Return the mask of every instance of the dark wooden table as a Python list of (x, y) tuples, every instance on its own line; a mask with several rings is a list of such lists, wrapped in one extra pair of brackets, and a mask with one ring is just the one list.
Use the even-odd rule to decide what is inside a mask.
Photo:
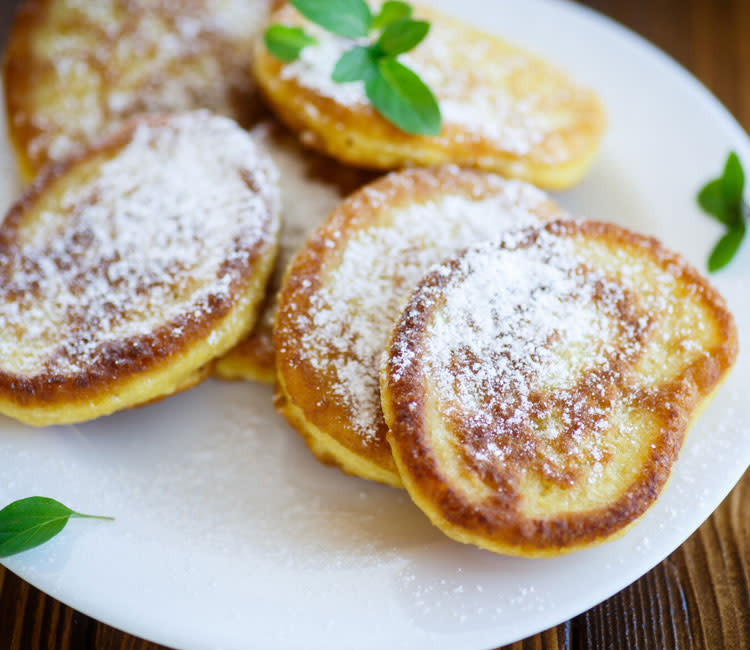
[[(555, 628), (508, 647), (515, 650), (630, 649), (669, 649), (744, 650), (750, 648), (750, 475), (749, 471), (723, 504), (701, 528), (674, 553), (640, 580), (595, 608)], [(732, 112), (746, 130), (750, 130), (750, 0), (588, 0), (584, 3), (622, 22), (665, 50), (706, 84)], [(23, 650), (39, 648), (82, 650), (154, 650), (161, 647), (115, 630), (65, 606), (37, 590), (0, 566), (0, 650)], [(0, 0), (0, 30), (6, 27), (14, 4), (13, 0)]]

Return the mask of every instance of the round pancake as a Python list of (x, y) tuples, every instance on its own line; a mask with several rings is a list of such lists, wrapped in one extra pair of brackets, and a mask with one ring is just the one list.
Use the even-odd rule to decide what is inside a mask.
[(303, 26), (319, 43), (305, 48), (297, 61), (285, 64), (269, 53), (259, 38), (253, 66), (259, 86), (278, 116), (301, 135), (305, 143), (348, 164), (380, 169), (391, 169), (406, 166), (451, 163), (497, 172), (548, 188), (565, 188), (579, 181), (591, 165), (605, 128), (604, 111), (596, 96), (544, 61), (498, 39), (424, 7), (415, 7), (415, 16), (431, 22), (430, 33), (418, 47), (398, 59), (418, 73), (436, 95), (443, 115), (443, 129), (439, 136), (428, 137), (406, 134), (376, 113), (367, 100), (363, 82), (340, 84), (330, 80), (336, 61), (353, 44), (350, 40), (332, 35), (306, 20), (289, 4), (271, 15), (271, 23)]
[(25, 0), (17, 10), (4, 59), (4, 76), (9, 132), (23, 175), (29, 180), (50, 160), (60, 160), (142, 112), (175, 112), (206, 108), (249, 126), (263, 112), (248, 68), (255, 39), (269, 14), (271, 0), (190, 0), (172, 3), (152, 0)]
[(14, 206), (0, 228), (0, 412), (32, 425), (83, 421), (170, 394), (200, 379), (204, 367), (244, 337), (253, 326), (277, 249), (280, 201), (275, 166), (244, 131), (229, 119), (200, 112), (135, 120), (109, 140), (68, 161), (49, 167)]
[(266, 120), (253, 130), (252, 134), (260, 146), (265, 148), (279, 170), (280, 186), (284, 188), (282, 196), (282, 212), (283, 220), (279, 252), (274, 272), (268, 285), (266, 298), (257, 324), (249, 336), (216, 363), (215, 371), (217, 376), (224, 379), (239, 379), (273, 384), (275, 380), (275, 368), (272, 337), (272, 329), (277, 307), (277, 299), (284, 272), (293, 255), (300, 249), (313, 229), (321, 223), (345, 197), (373, 178), (371, 173), (342, 165), (301, 146), (294, 136), (276, 122)]
[(669, 476), (687, 428), (735, 361), (738, 346), (735, 324), (721, 297), (688, 263), (653, 240), (607, 223), (560, 221), (506, 236), (501, 243), (472, 248), (434, 267), (411, 296), (395, 328), (381, 376), (383, 412), (390, 429), (388, 439), (405, 485), (416, 504), (451, 538), (496, 552), (525, 556), (553, 556), (600, 543), (625, 531), (658, 497)]
[(278, 389), (277, 408), (303, 436), (319, 460), (335, 464), (348, 473), (397, 486), (401, 484), (385, 435), (387, 430), (380, 407), (379, 378), (380, 360), (402, 302), (430, 266), (461, 246), (497, 237), (508, 228), (562, 214), (543, 192), (519, 181), (510, 181), (482, 172), (446, 167), (437, 169), (407, 170), (381, 178), (348, 198), (311, 237), (289, 266), (281, 291), (274, 333)]

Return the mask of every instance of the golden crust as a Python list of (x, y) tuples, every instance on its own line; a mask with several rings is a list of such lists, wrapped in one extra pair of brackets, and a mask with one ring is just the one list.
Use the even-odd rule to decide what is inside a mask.
[(280, 240), (280, 249), (274, 272), (268, 284), (266, 297), (257, 323), (250, 335), (217, 362), (215, 371), (220, 379), (256, 381), (273, 384), (275, 380), (275, 368), (272, 335), (273, 320), (277, 309), (277, 297), (287, 265), (315, 227), (323, 221), (343, 198), (374, 178), (371, 173), (345, 166), (301, 146), (294, 135), (275, 122), (263, 122), (252, 133), (273, 158), (280, 172), (280, 184), (285, 190), (282, 196), (282, 209), (283, 223)]
[[(301, 70), (298, 77), (288, 72), (294, 69), (273, 57), (259, 40), (252, 65), (261, 91), (278, 116), (294, 130), (301, 133), (304, 143), (348, 164), (384, 170), (413, 165), (428, 166), (450, 163), (496, 172), (552, 189), (566, 188), (580, 181), (594, 160), (605, 126), (604, 110), (594, 94), (571, 83), (566, 76), (538, 58), (428, 8), (418, 8), (418, 15), (432, 21), (431, 34), (409, 57), (433, 71), (431, 85), (443, 109), (444, 131), (437, 137), (414, 136), (401, 131), (376, 113), (368, 103), (348, 101), (315, 87), (308, 70)], [(293, 8), (287, 6), (272, 14), (271, 22), (287, 24), (308, 24)], [(498, 93), (503, 99), (496, 105), (512, 105), (507, 114), (491, 108), (474, 116), (471, 111), (494, 100), (481, 93)]]
[[(391, 327), (398, 315), (399, 296), (405, 296), (431, 264), (465, 241), (472, 242), (497, 235), (526, 218), (533, 221), (560, 216), (561, 212), (543, 193), (527, 185), (482, 172), (448, 167), (433, 169), (414, 169), (393, 173), (374, 182), (349, 197), (308, 240), (288, 268), (280, 294), (274, 331), (279, 409), (308, 442), (317, 456), (349, 473), (400, 487), (401, 481), (385, 436), (387, 428), (381, 414), (378, 381), (379, 355), (383, 350)], [(350, 300), (328, 299), (330, 292), (351, 291)], [(350, 275), (343, 263), (351, 255), (356, 269)], [(385, 239), (371, 249), (366, 241), (382, 234)], [(425, 220), (411, 210), (437, 210)], [(364, 241), (365, 251), (356, 252)], [(373, 299), (375, 304), (358, 304)]]
[[(622, 385), (610, 384), (604, 404), (617, 404), (618, 397), (632, 405), (621, 420), (610, 414), (605, 430), (611, 453), (600, 459), (604, 467), (594, 467), (593, 457), (573, 444), (571, 465), (581, 465), (566, 477), (542, 477), (537, 462), (557, 462), (554, 456), (535, 457), (532, 452), (507, 447), (504, 461), (479, 471), (471, 435), (455, 418), (449, 423), (436, 413), (436, 401), (442, 398), (426, 387), (435, 381), (435, 371), (427, 368), (425, 357), (433, 324), (445, 308), (443, 301), (452, 279), (460, 277), (461, 254), (426, 276), (411, 298), (393, 332), (389, 356), (383, 366), (381, 380), (383, 411), (390, 428), (388, 439), (404, 483), (416, 504), (451, 538), (499, 553), (526, 556), (554, 556), (597, 544), (622, 534), (655, 502), (667, 481), (689, 425), (710, 399), (736, 359), (738, 344), (736, 326), (721, 296), (683, 258), (664, 249), (657, 241), (611, 224), (563, 221), (550, 223), (526, 239), (527, 245), (543, 232), (575, 242), (593, 268), (600, 265), (622, 281), (631, 260), (635, 277), (618, 309), (620, 318), (630, 318), (634, 339), (621, 339), (618, 351), (628, 361), (616, 369)], [(437, 432), (455, 442), (456, 466), (450, 467), (445, 457), (446, 441), (436, 443)], [(541, 418), (522, 423), (541, 441), (547, 420)], [(412, 362), (399, 366), (403, 347), (410, 349)], [(636, 355), (628, 345), (643, 336), (641, 352)], [(585, 435), (593, 435), (591, 423), (582, 419)], [(502, 446), (501, 439), (487, 433), (485, 439)], [(668, 291), (659, 296), (653, 279)], [(594, 391), (591, 384), (586, 388), (589, 400)], [(636, 437), (624, 435), (630, 425)]]
[[(202, 112), (171, 116), (151, 116), (132, 120), (114, 135), (66, 161), (48, 166), (10, 210), (0, 228), (0, 320), (3, 324), (4, 359), (0, 367), (0, 411), (33, 426), (82, 421), (148, 402), (190, 387), (211, 373), (214, 359), (234, 345), (252, 328), (275, 257), (279, 226), (278, 190), (271, 161), (259, 154), (245, 133), (229, 121)], [(229, 218), (235, 220), (237, 231), (215, 245), (228, 256), (195, 261), (194, 274), (186, 267), (167, 278), (140, 277), (140, 260), (150, 264), (151, 241), (146, 250), (121, 250), (107, 240), (108, 219), (113, 219), (123, 196), (100, 193), (97, 185), (108, 166), (141, 153), (141, 145), (159, 151), (162, 141), (182, 143), (197, 133), (208, 139), (220, 137), (228, 161), (243, 158), (233, 169), (241, 180), (230, 186), (237, 207)], [(117, 285), (136, 286), (145, 310), (143, 325), (130, 309), (137, 295), (119, 296)], [(44, 290), (54, 284), (67, 299), (61, 321), (50, 322), (46, 311), (58, 309), (59, 295), (47, 295)], [(95, 310), (89, 297), (77, 304), (75, 295), (87, 295), (86, 285), (96, 285), (98, 291), (113, 291), (112, 296), (96, 296), (106, 313)], [(31, 345), (31, 338), (44, 348), (37, 361), (30, 362), (16, 347)], [(151, 284), (162, 283), (162, 294), (175, 302), (165, 303), (160, 317), (159, 298), (151, 298)], [(97, 257), (112, 246), (113, 261), (125, 263), (125, 272), (119, 280), (109, 258)], [(134, 160), (136, 168), (142, 163), (144, 176), (151, 180), (150, 157)], [(117, 336), (106, 331), (107, 313), (119, 331), (131, 333)], [(76, 275), (77, 263), (92, 254), (94, 262)], [(160, 230), (159, 220), (173, 215), (155, 213), (148, 218)], [(146, 201), (175, 188), (158, 186)], [(200, 206), (200, 219), (209, 219), (212, 206)], [(207, 153), (197, 165), (209, 166), (214, 157)], [(185, 219), (174, 230), (179, 233), (191, 226)], [(137, 185), (124, 190), (129, 196), (143, 189)], [(116, 192), (120, 175), (110, 171)], [(164, 241), (158, 254), (170, 254), (163, 249), (175, 243)], [(99, 216), (86, 218), (89, 210), (99, 210)], [(76, 352), (81, 346), (89, 346), (83, 356)], [(242, 154), (227, 153), (235, 145)], [(66, 248), (71, 232), (73, 249)]]
[(272, 3), (268, 0), (233, 0), (224, 3), (213, 0), (192, 0), (186, 3), (156, 3), (139, 0), (105, 0), (73, 6), (64, 0), (26, 0), (18, 7), (9, 38), (3, 66), (9, 136), (23, 175), (29, 181), (48, 161), (61, 159), (117, 127), (132, 116), (142, 113), (182, 111), (205, 107), (248, 126), (262, 115), (263, 109), (247, 66), (252, 55), (253, 37), (263, 25)]

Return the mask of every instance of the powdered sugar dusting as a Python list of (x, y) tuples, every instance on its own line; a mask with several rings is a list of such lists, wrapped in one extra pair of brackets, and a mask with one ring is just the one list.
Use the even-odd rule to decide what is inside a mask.
[[(265, 122), (252, 129), (251, 135), (273, 160), (279, 170), (282, 193), (282, 208), (283, 222), (275, 274), (270, 282), (269, 291), (276, 293), (281, 285), (282, 276), (294, 254), (300, 249), (310, 234), (338, 205), (345, 194), (356, 189), (365, 182), (370, 174), (351, 168), (345, 168), (337, 163), (305, 149), (289, 134), (280, 131), (275, 123)], [(270, 330), (278, 304), (274, 301), (263, 313), (260, 323)]]
[(32, 65), (36, 66), (35, 85), (30, 90), (30, 113), (14, 116), (19, 125), (29, 124), (37, 131), (28, 151), (36, 160), (60, 159), (137, 113), (186, 110), (205, 108), (247, 123), (259, 110), (253, 81), (248, 68), (254, 42), (268, 15), (270, 0), (193, 0), (177, 3), (160, 0), (96, 0), (67, 0), (50, 4), (62, 5), (50, 14), (57, 17), (63, 13), (71, 18), (62, 34), (59, 24), (41, 22), (35, 33)]
[(382, 427), (378, 373), (382, 354), (403, 301), (428, 268), (456, 249), (474, 242), (495, 238), (509, 228), (538, 221), (537, 208), (547, 199), (543, 193), (526, 184), (494, 178), (496, 193), (484, 198), (472, 198), (464, 195), (439, 192), (432, 200), (395, 209), (388, 222), (356, 231), (343, 250), (339, 262), (326, 279), (324, 287), (313, 295), (310, 312), (300, 316), (299, 324), (306, 332), (300, 343), (304, 355), (316, 369), (327, 374), (333, 371), (337, 379), (335, 386), (336, 395), (348, 409), (354, 427), (363, 440), (372, 440)]
[[(106, 343), (149, 334), (157, 325), (176, 319), (186, 326), (205, 317), (207, 309), (235, 303), (234, 285), (252, 262), (255, 246), (271, 247), (278, 227), (279, 196), (276, 171), (269, 159), (260, 153), (250, 137), (231, 121), (200, 112), (171, 117), (165, 123), (140, 123), (124, 148), (81, 185), (70, 187), (58, 202), (44, 205), (32, 226), (17, 229), (18, 241), (0, 249), (0, 350), (6, 370), (27, 375), (43, 371), (63, 375), (75, 374), (96, 361)], [(171, 334), (177, 339), (182, 333), (179, 326)]]
[[(471, 450), (480, 461), (497, 463), (514, 454), (517, 432), (531, 421), (540, 421), (537, 444), (551, 447), (571, 422), (573, 412), (586, 411), (589, 420), (605, 422), (601, 408), (582, 399), (581, 404), (565, 403), (561, 422), (556, 419), (558, 404), (551, 413), (538, 407), (539, 392), (561, 394), (575, 387), (583, 373), (609, 364), (608, 353), (621, 329), (617, 316), (617, 303), (622, 300), (622, 289), (612, 285), (603, 304), (598, 297), (597, 284), (584, 269), (569, 243), (556, 237), (542, 236), (536, 246), (526, 249), (523, 254), (493, 245), (471, 250), (455, 269), (443, 268), (451, 281), (441, 296), (441, 307), (426, 331), (425, 371), (434, 382), (444, 416), (467, 422), (469, 430), (482, 433), (482, 443)], [(564, 471), (554, 463), (554, 454), (546, 455), (548, 475)], [(421, 299), (430, 301), (430, 292), (426, 290)]]
[[(664, 271), (651, 260), (623, 248), (613, 250), (590, 239), (567, 237), (564, 224), (513, 233), (503, 238), (502, 243), (476, 247), (437, 266), (407, 305), (391, 350), (389, 380), (397, 382), (421, 362), (420, 377), (436, 400), (440, 416), (457, 447), (456, 456), (484, 477), (518, 464), (518, 481), (529, 471), (539, 480), (569, 487), (597, 483), (610, 465), (618, 467), (620, 480), (637, 469), (626, 460), (633, 453), (633, 462), (642, 463), (634, 450), (650, 443), (672, 407), (667, 399), (655, 395), (707, 349), (712, 337), (703, 335), (697, 325), (703, 303), (681, 300), (675, 286), (680, 269)], [(413, 337), (417, 333), (424, 345), (422, 360), (415, 359)], [(599, 486), (597, 491), (579, 498), (601, 498), (613, 485)], [(434, 435), (446, 440), (436, 427)], [(692, 338), (693, 345), (681, 344)]]
[[(587, 92), (574, 86), (560, 74), (546, 67), (538, 60), (518, 50), (498, 47), (490, 37), (480, 37), (442, 19), (430, 15), (431, 29), (426, 39), (414, 50), (398, 57), (400, 61), (414, 70), (433, 91), (439, 103), (445, 126), (460, 128), (459, 134), (445, 131), (435, 141), (458, 141), (487, 140), (500, 149), (516, 155), (527, 155), (545, 142), (544, 158), (550, 162), (564, 159), (566, 154), (555, 135), (562, 125), (573, 119), (569, 104), (573, 98), (583, 98)], [(332, 72), (341, 55), (358, 42), (333, 35), (307, 22), (290, 10), (284, 19), (297, 19), (317, 40), (317, 44), (304, 48), (299, 59), (282, 67), (281, 79), (294, 79), (299, 84), (352, 108), (369, 104), (363, 82), (337, 83), (331, 79)]]

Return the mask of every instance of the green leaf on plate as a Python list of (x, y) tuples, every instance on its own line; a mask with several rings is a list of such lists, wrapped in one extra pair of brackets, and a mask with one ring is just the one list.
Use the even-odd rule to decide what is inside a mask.
[(722, 238), (718, 241), (709, 258), (708, 265), (708, 270), (712, 273), (725, 267), (733, 259), (739, 248), (745, 236), (746, 227), (743, 221), (737, 226), (729, 229)]
[(405, 19), (411, 18), (412, 14), (412, 7), (408, 4), (404, 2), (389, 0), (383, 4), (379, 13), (374, 19), (372, 25), (373, 29), (382, 29), (397, 21)]
[(51, 539), (61, 532), (71, 517), (111, 520), (113, 518), (79, 514), (56, 500), (44, 497), (31, 497), (16, 501), (0, 510), (0, 558), (10, 556), (31, 549), (44, 543)]
[(725, 201), (732, 206), (740, 206), (743, 199), (745, 180), (744, 172), (738, 156), (735, 152), (731, 152), (726, 162), (722, 178), (722, 189)]
[(430, 24), (425, 21), (417, 21), (409, 19), (402, 19), (391, 24), (385, 29), (377, 42), (376, 46), (379, 51), (388, 56), (394, 56), (409, 51), (418, 45), (427, 35), (430, 29)]
[(413, 71), (391, 57), (379, 60), (378, 73), (366, 83), (366, 92), (369, 100), (377, 111), (402, 130), (410, 134), (431, 136), (440, 134), (442, 122), (439, 106), (432, 92)]
[(343, 54), (335, 66), (332, 76), (333, 81), (340, 83), (344, 82), (363, 81), (368, 81), (374, 77), (378, 72), (377, 63), (370, 48), (362, 46), (356, 46)]
[(363, 0), (290, 0), (291, 4), (305, 17), (329, 31), (338, 35), (353, 39), (367, 36), (373, 21), (372, 13), (367, 3)]
[(317, 42), (316, 39), (306, 34), (301, 27), (290, 27), (282, 25), (271, 25), (266, 31), (264, 37), (265, 44), (271, 54), (282, 61), (291, 62), (299, 58), (301, 52), (304, 48)]
[(726, 225), (731, 225), (737, 221), (736, 216), (737, 210), (732, 208), (725, 199), (723, 184), (723, 178), (712, 180), (703, 187), (698, 195), (698, 202), (700, 206), (705, 212), (714, 217), (720, 222)]

